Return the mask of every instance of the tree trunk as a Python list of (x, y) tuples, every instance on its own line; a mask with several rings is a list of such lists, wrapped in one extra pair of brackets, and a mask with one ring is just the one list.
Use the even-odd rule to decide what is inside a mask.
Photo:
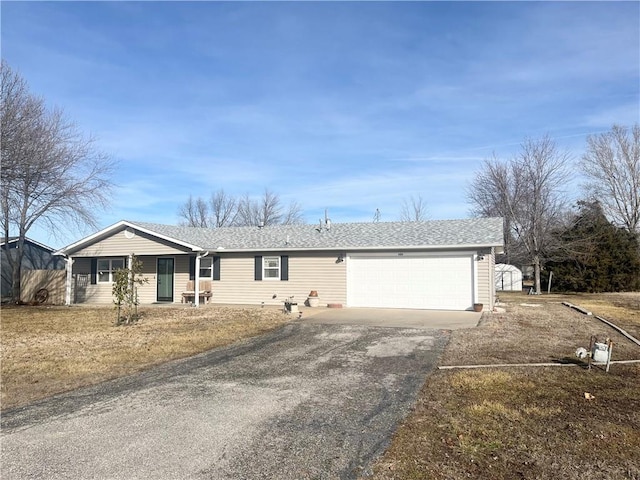
[(12, 270), (12, 303), (16, 304), (20, 302), (21, 296), (21, 277), (22, 265), (24, 254), (24, 250), (25, 240), (23, 235), (21, 235), (16, 241), (16, 248), (7, 248), (6, 254), (10, 261), (9, 263)]
[[(17, 259), (12, 266), (12, 287), (11, 302), (15, 304), (19, 303), (20, 299), (21, 291), (21, 262)], [(14, 253), (10, 248), (7, 252), (7, 254), (12, 255)], [(16, 252), (16, 257), (18, 257), (18, 252)]]
[(535, 281), (534, 288), (535, 294), (540, 295), (541, 293), (541, 278), (540, 280), (541, 265), (540, 258), (538, 254), (535, 254), (533, 258), (534, 264), (534, 271)]

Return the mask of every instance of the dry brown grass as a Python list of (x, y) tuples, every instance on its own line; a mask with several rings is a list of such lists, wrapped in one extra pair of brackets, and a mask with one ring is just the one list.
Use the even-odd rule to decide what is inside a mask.
[(636, 338), (640, 339), (640, 293), (610, 293), (608, 294), (583, 294), (573, 297), (573, 303), (577, 304), (593, 312), (595, 315), (600, 316), (614, 323), (625, 330)]
[[(621, 303), (617, 306), (608, 304), (604, 295), (601, 299), (594, 295), (553, 295), (531, 296), (513, 293), (503, 294), (499, 296), (507, 305), (507, 312), (503, 314), (497, 313), (485, 316), (481, 328), (472, 329), (453, 336), (441, 363), (445, 365), (499, 363), (554, 362), (573, 357), (575, 350), (578, 346), (588, 347), (591, 334), (603, 339), (610, 337), (614, 342), (614, 360), (640, 358), (640, 350), (634, 344), (602, 322), (572, 310), (562, 304), (563, 300), (590, 309), (595, 313), (617, 324), (632, 335), (640, 333), (640, 305), (636, 306), (634, 301), (638, 294), (612, 294), (627, 300), (626, 306)], [(613, 310), (617, 315), (611, 316)]]
[[(558, 367), (444, 370), (434, 373), (425, 384), (416, 408), (396, 433), (391, 446), (374, 468), (374, 479), (511, 479), (515, 478), (538, 479), (640, 479), (640, 365), (612, 365), (610, 374), (597, 367), (590, 371), (577, 367)], [(480, 328), (454, 332), (441, 362), (450, 365), (473, 364), (577, 361), (572, 354), (578, 346), (588, 347), (590, 335), (612, 338), (615, 342), (613, 359), (640, 359), (640, 348), (592, 317), (585, 316), (559, 304), (563, 300), (590, 308), (595, 314), (625, 325), (629, 332), (640, 323), (637, 294), (606, 296), (586, 295), (566, 297), (558, 295), (536, 297), (512, 294), (501, 296), (507, 304), (506, 314), (485, 314)], [(594, 399), (586, 400), (585, 392), (592, 394)]]
[(3, 307), (1, 313), (2, 362), (1, 367), (1, 404), (3, 410), (22, 405), (58, 393), (135, 372), (169, 360), (185, 357), (266, 332), (292, 319), (276, 309), (237, 308), (208, 306), (197, 309), (186, 307), (149, 307), (140, 309), (141, 318), (138, 323), (127, 326), (115, 326), (115, 312), (109, 307)]

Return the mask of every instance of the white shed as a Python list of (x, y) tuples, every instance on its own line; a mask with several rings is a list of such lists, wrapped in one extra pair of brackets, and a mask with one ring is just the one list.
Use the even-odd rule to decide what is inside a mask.
[(513, 265), (505, 264), (495, 264), (495, 286), (497, 291), (522, 291), (522, 280), (523, 278), (522, 271)]

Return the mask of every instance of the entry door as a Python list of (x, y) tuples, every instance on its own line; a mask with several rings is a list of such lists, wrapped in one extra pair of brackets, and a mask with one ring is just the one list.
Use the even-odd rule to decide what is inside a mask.
[(166, 302), (173, 302), (174, 298), (173, 296), (174, 288), (174, 258), (157, 258), (157, 301)]

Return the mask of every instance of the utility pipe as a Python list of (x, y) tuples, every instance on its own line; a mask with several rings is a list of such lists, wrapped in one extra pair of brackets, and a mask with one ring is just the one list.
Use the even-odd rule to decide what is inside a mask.
[[(439, 370), (463, 369), (486, 368), (518, 367), (557, 367), (578, 366), (582, 366), (582, 364), (576, 363), (548, 363), (534, 363), (512, 364), (494, 364), (470, 365), (437, 366)], [(640, 363), (640, 359), (635, 360), (630, 360), (610, 361), (609, 364), (627, 364)], [(606, 362), (592, 362), (592, 365), (606, 365)]]
[[(574, 363), (550, 363), (535, 363), (513, 364), (495, 364), (473, 365), (443, 366), (438, 366), (438, 369), (444, 370), (455, 369), (489, 368), (512, 367), (535, 367), (558, 366), (575, 366), (580, 364)], [(640, 341), (616, 325), (602, 317), (596, 316), (594, 317), (613, 328), (633, 342), (640, 346)], [(562, 302), (563, 305), (576, 310), (588, 316), (593, 316), (592, 312), (588, 311), (583, 308), (568, 302)], [(627, 364), (640, 363), (640, 359), (638, 360), (628, 360), (610, 361), (609, 364)], [(591, 365), (606, 365), (606, 362), (592, 362)]]
[[(613, 323), (599, 316), (594, 317), (613, 328), (627, 338), (633, 342), (640, 347), (640, 340), (637, 339), (624, 330)], [(562, 302), (563, 305), (567, 306), (576, 310), (586, 315), (590, 316), (594, 316), (591, 312), (584, 309), (576, 305), (574, 305), (568, 302)]]
[(621, 328), (609, 321), (599, 316), (595, 316), (597, 319), (610, 326), (615, 329), (624, 336), (639, 346), (640, 346), (640, 340), (637, 339)]

